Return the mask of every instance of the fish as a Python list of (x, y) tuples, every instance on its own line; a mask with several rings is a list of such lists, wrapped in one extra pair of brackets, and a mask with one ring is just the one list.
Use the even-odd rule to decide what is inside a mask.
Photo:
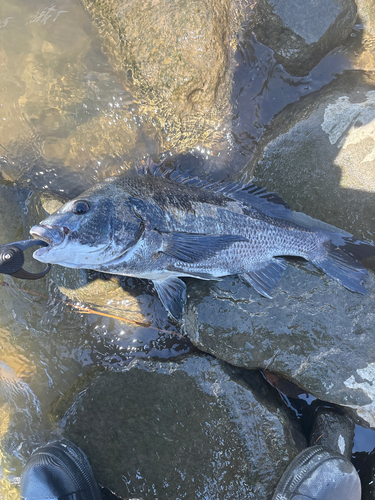
[(68, 267), (89, 269), (112, 274), (151, 280), (161, 302), (172, 318), (181, 320), (186, 298), (186, 285), (182, 278), (189, 277), (205, 280), (218, 280), (229, 275), (237, 275), (263, 296), (270, 298), (286, 267), (288, 257), (299, 257), (305, 259), (353, 292), (365, 294), (366, 268), (358, 261), (375, 253), (375, 245), (356, 239), (349, 233), (299, 212), (295, 212), (275, 193), (268, 192), (255, 184), (229, 180), (213, 182), (149, 161), (119, 176), (107, 178), (65, 204), (54, 213), (29, 230), (33, 237), (44, 241), (47, 245), (35, 251), (33, 257), (40, 262)]

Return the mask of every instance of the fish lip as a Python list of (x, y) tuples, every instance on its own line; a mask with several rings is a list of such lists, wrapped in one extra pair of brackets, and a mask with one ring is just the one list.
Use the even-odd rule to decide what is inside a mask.
[(34, 226), (30, 229), (30, 233), (33, 237), (41, 240), (47, 243), (49, 247), (54, 246), (61, 244), (64, 240), (65, 236), (69, 230), (65, 228), (58, 226), (53, 226), (45, 224), (41, 224)]

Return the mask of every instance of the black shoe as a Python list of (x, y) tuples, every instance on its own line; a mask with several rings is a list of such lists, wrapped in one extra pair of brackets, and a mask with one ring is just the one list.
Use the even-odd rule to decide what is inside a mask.
[(28, 500), (52, 500), (56, 499), (65, 500), (100, 500), (101, 496), (99, 487), (94, 477), (88, 460), (84, 453), (76, 446), (68, 440), (63, 440), (52, 442), (34, 451), (26, 464), (21, 476), (21, 499)]
[(352, 463), (340, 454), (319, 446), (314, 446), (304, 450), (293, 460), (284, 473), (274, 493), (273, 500), (361, 500), (361, 486), (359, 476)]

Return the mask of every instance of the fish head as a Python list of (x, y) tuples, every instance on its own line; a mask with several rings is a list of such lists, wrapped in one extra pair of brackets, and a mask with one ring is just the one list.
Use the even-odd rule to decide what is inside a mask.
[(102, 186), (90, 189), (78, 197), (66, 203), (50, 216), (31, 228), (30, 233), (33, 237), (44, 241), (49, 245), (35, 250), (33, 257), (40, 262), (52, 264), (59, 264), (66, 267), (77, 268), (98, 269), (104, 265), (122, 256), (135, 245), (142, 231), (142, 221), (135, 213), (129, 200), (124, 194), (120, 195), (114, 190), (109, 190)]

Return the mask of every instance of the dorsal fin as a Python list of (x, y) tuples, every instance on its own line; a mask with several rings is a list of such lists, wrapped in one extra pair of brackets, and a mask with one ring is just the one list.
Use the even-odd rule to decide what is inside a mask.
[(213, 191), (224, 196), (247, 203), (258, 205), (259, 203), (268, 202), (290, 209), (289, 205), (279, 196), (274, 192), (269, 192), (264, 188), (251, 183), (246, 184), (245, 182), (228, 180), (213, 181), (195, 176), (191, 176), (190, 171), (182, 172), (178, 167), (166, 167), (164, 164), (165, 158), (158, 164), (154, 163), (149, 156), (145, 163), (138, 162), (136, 169), (137, 173), (144, 175), (150, 175), (158, 177), (164, 177), (178, 183)]
[(182, 172), (178, 166), (168, 167), (164, 165), (166, 158), (163, 159), (159, 164), (155, 164), (149, 156), (144, 164), (140, 160), (136, 165), (136, 173), (140, 175), (149, 175), (157, 177), (163, 177), (178, 183), (182, 184), (186, 184), (190, 186), (194, 186), (201, 187), (205, 186), (210, 183), (210, 181), (191, 175), (190, 171)]
[(280, 205), (290, 210), (290, 207), (277, 193), (268, 191), (264, 188), (251, 183), (243, 186), (241, 190), (246, 192), (249, 194), (268, 201), (275, 204)]
[(158, 164), (154, 163), (149, 156), (144, 164), (139, 160), (135, 167), (136, 171), (139, 175), (144, 175), (163, 176), (165, 177), (168, 172), (173, 171), (173, 169), (170, 169), (164, 166), (164, 162), (166, 158), (165, 158)]
[(274, 192), (269, 192), (264, 188), (252, 183), (245, 183), (244, 178), (236, 183), (230, 180), (213, 181), (191, 176), (190, 172), (183, 172), (177, 167), (165, 167), (164, 160), (159, 164), (155, 164), (149, 157), (145, 164), (139, 163), (136, 168), (137, 173), (145, 175), (152, 175), (160, 177), (164, 177), (170, 180), (191, 186), (214, 191), (246, 205), (250, 205), (268, 216), (284, 219), (314, 231), (325, 231), (331, 233), (332, 242), (336, 245), (341, 247), (346, 245), (347, 239), (352, 237), (351, 234), (326, 223), (317, 220), (303, 213), (292, 211), (288, 204), (283, 201), (281, 197)]

